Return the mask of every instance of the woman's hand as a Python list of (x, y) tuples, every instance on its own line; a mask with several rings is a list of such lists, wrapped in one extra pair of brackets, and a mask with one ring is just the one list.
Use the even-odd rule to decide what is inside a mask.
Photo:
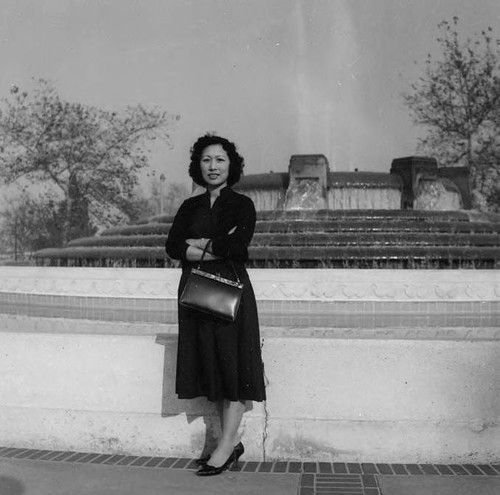
[[(196, 247), (198, 246), (189, 245), (186, 252), (186, 259), (189, 261), (200, 261), (203, 255), (203, 249)], [(207, 251), (206, 251), (203, 260), (208, 261), (218, 260), (222, 258), (220, 258)]]
[[(202, 250), (205, 249), (206, 245), (212, 240), (209, 238), (190, 238), (185, 241), (188, 245), (198, 248)], [(228, 233), (228, 235), (230, 235), (234, 233), (236, 229), (235, 225)], [(207, 250), (207, 252), (210, 252), (210, 246)]]
[(209, 261), (211, 261), (220, 260), (221, 258), (214, 255), (209, 252), (206, 252), (205, 257), (204, 255), (204, 260)]
[(196, 239), (192, 238), (194, 239), (187, 239), (185, 242), (189, 245), (200, 249), (203, 250), (210, 241), (210, 239), (206, 238), (198, 238)]

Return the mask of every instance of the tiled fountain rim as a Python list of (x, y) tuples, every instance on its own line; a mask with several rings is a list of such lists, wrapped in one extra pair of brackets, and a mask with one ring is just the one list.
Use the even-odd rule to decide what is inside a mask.
[[(249, 269), (250, 277), (258, 300), (291, 301), (481, 301), (500, 301), (500, 270), (411, 270), (379, 269), (375, 270), (355, 269)], [(180, 269), (137, 268), (0, 267), (0, 292), (67, 296), (118, 297), (140, 299), (176, 299)]]

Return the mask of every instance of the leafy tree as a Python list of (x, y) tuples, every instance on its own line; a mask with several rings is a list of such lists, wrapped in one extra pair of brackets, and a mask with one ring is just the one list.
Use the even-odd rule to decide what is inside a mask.
[(127, 221), (130, 223), (133, 223), (139, 221), (146, 220), (156, 214), (156, 210), (148, 199), (144, 196), (140, 190), (136, 190), (132, 198), (125, 203), (120, 209), (125, 213)]
[(440, 58), (436, 59), (429, 54), (425, 63), (424, 75), (411, 85), (411, 93), (404, 95), (404, 99), (412, 114), (414, 122), (425, 127), (428, 133), (419, 141), (419, 151), (435, 156), (443, 166), (456, 166), (465, 165), (470, 167), (470, 186), (475, 207), (482, 209), (495, 208), (496, 196), (499, 192), (491, 178), (498, 175), (500, 163), (500, 59), (498, 50), (499, 40), (493, 40), (491, 27), (471, 39), (462, 41), (458, 32), (459, 19), (455, 16), (451, 23), (444, 21), (439, 26), (443, 35), (437, 39), (441, 50)]
[[(157, 109), (149, 110), (140, 105), (125, 108), (121, 111), (109, 111), (63, 100), (50, 83), (40, 79), (32, 92), (22, 91), (16, 87), (12, 87), (10, 97), (2, 99), (3, 107), (0, 113), (0, 175), (7, 184), (24, 178), (33, 183), (48, 182), (55, 186), (62, 194), (65, 209), (62, 216), (61, 235), (63, 243), (81, 233), (74, 226), (74, 220), (87, 217), (93, 221), (106, 223), (109, 219), (109, 213), (115, 211), (121, 212), (133, 195), (134, 188), (138, 181), (137, 172), (147, 165), (148, 142), (157, 138), (169, 140), (168, 131), (179, 118)], [(85, 211), (82, 218), (78, 212), (82, 213), (82, 207)]]
[(0, 232), (3, 249), (12, 253), (14, 258), (23, 258), (28, 254), (45, 247), (58, 246), (62, 244), (61, 233), (59, 227), (64, 206), (49, 196), (33, 197), (23, 191), (18, 197), (11, 198), (7, 204), (0, 213)]

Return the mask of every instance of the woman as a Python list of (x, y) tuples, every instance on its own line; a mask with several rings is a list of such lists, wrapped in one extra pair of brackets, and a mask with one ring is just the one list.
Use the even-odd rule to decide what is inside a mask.
[(248, 246), (253, 236), (256, 219), (255, 207), (251, 199), (232, 190), (231, 186), (239, 180), (244, 164), (233, 143), (219, 136), (205, 135), (197, 140), (191, 150), (189, 173), (194, 182), (206, 188), (206, 192), (188, 199), (181, 205), (175, 217), (166, 242), (166, 250), (169, 257), (182, 260), (182, 272), (178, 294), (181, 294), (191, 269), (197, 265), (206, 247), (203, 265), (204, 270), (234, 279), (233, 266), (244, 286), (243, 293), (237, 316), (234, 322), (228, 322), (179, 305), (179, 333), (176, 384), (176, 392), (180, 399), (189, 399), (205, 395), (209, 401), (218, 402), (221, 413), (222, 435), (216, 448), (209, 458), (199, 460), (200, 467), (196, 474), (203, 476), (216, 475), (229, 468), (243, 453), (244, 449), (238, 437), (238, 431), (247, 401), (265, 401), (264, 375), (261, 354), (258, 318), (255, 297), (244, 263), (248, 258)]

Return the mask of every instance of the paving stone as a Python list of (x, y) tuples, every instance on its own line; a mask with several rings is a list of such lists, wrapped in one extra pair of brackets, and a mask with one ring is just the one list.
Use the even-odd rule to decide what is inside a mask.
[(31, 455), (33, 454), (33, 450), (30, 449), (15, 456), (15, 458), (21, 459), (26, 458)]
[(484, 473), (479, 469), (475, 466), (470, 464), (466, 464), (461, 467), (465, 468), (471, 475), (484, 475)]
[(39, 460), (48, 461), (53, 459), (63, 453), (62, 451), (52, 451), (47, 454), (39, 458)]
[(333, 472), (332, 465), (331, 463), (325, 462), (319, 462), (318, 464), (320, 473), (331, 473)]
[(253, 472), (257, 471), (258, 468), (260, 463), (258, 462), (251, 461), (247, 461), (243, 467), (243, 471), (246, 472)]
[(50, 452), (49, 450), (35, 450), (27, 457), (25, 458), (30, 459), (39, 459)]
[(394, 474), (390, 465), (388, 464), (377, 464), (377, 468), (380, 474), (388, 474), (390, 475)]
[(287, 471), (287, 462), (275, 462), (273, 469), (273, 472), (280, 473), (288, 472)]
[(499, 473), (489, 465), (478, 465), (478, 466), (486, 475), (495, 476), (499, 475)]
[[(171, 467), (171, 468), (178, 469), (183, 469), (190, 463), (191, 459), (187, 458), (179, 458)], [(152, 458), (147, 458), (150, 459)]]
[(347, 465), (344, 463), (333, 463), (333, 469), (335, 473), (346, 473), (348, 472)]
[(162, 462), (164, 458), (162, 457), (154, 457), (144, 465), (146, 466), (144, 467), (155, 467)]
[(103, 454), (91, 453), (87, 455), (76, 461), (76, 463), (88, 463), (100, 456)]
[(362, 469), (360, 464), (354, 463), (347, 463), (347, 466), (349, 473), (361, 474), (362, 473)]
[(69, 457), (64, 460), (64, 462), (77, 462), (78, 460), (83, 458), (89, 454), (80, 452), (78, 453), (76, 453)]
[(453, 472), (454, 473), (458, 475), (467, 475), (469, 474), (462, 466), (453, 464), (454, 465), (449, 465), (449, 467)]
[(439, 475), (439, 473), (435, 467), (431, 464), (420, 464), (420, 469), (427, 475)]
[(288, 463), (288, 472), (293, 473), (301, 473), (302, 471), (302, 463), (300, 462), (293, 462), (293, 461)]
[(318, 471), (317, 467), (317, 463), (313, 462), (304, 462), (303, 465), (303, 471), (306, 473), (315, 473)]
[(271, 462), (261, 462), (258, 468), (258, 472), (268, 473), (272, 471), (273, 463)]
[(112, 465), (118, 463), (118, 461), (122, 460), (128, 456), (122, 455), (114, 455), (102, 463), (106, 465)]
[(367, 463), (363, 463), (362, 466), (363, 473), (368, 474), (378, 474), (377, 468), (376, 468), (375, 464)]
[(391, 467), (395, 474), (400, 475), (407, 475), (408, 473), (404, 465), (400, 464), (392, 464)]
[(161, 468), (169, 468), (173, 465), (176, 460), (176, 458), (174, 458), (168, 457), (170, 458), (166, 458), (156, 467)]
[(301, 475), (301, 480), (300, 482), (301, 486), (305, 486), (314, 487), (315, 481), (315, 477), (313, 474), (309, 474), (305, 473)]
[(3, 457), (6, 457), (11, 458), (23, 453), (24, 452), (28, 449), (24, 449), (16, 448), (4, 454)]
[(441, 475), (452, 475), (455, 473), (446, 465), (444, 465), (439, 464), (433, 466), (438, 470)]
[(373, 475), (362, 475), (361, 477), (363, 484), (363, 486), (368, 487), (375, 487), (379, 486), (377, 484), (376, 477)]

